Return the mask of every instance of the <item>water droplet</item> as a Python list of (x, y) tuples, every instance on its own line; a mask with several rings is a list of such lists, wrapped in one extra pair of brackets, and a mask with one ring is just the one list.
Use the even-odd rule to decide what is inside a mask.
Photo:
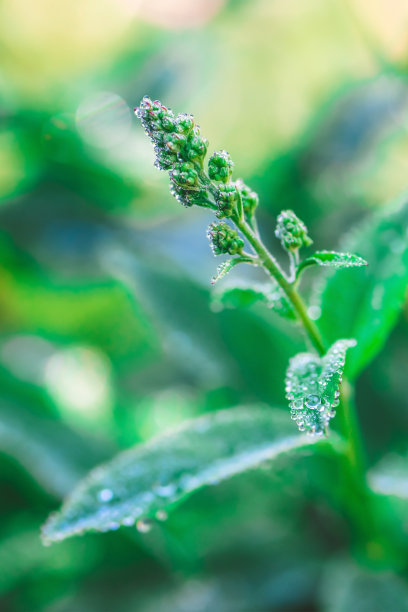
[(312, 394), (310, 396), (309, 394), (305, 400), (305, 404), (307, 408), (311, 409), (315, 409), (320, 405), (321, 401), (319, 396)]
[(99, 501), (104, 502), (109, 502), (113, 497), (114, 496), (112, 490), (106, 488), (99, 491), (98, 496)]
[(154, 491), (158, 496), (163, 497), (169, 497), (175, 494), (176, 490), (176, 486), (177, 485), (169, 483), (171, 484), (163, 485), (159, 485), (154, 488)]
[(125, 517), (122, 522), (124, 526), (130, 526), (134, 525), (135, 521), (135, 518), (132, 516), (127, 516), (129, 517)]
[(156, 516), (157, 520), (162, 521), (166, 521), (168, 517), (168, 515), (166, 511), (164, 510), (159, 510), (156, 512)]
[(115, 530), (119, 529), (120, 525), (118, 522), (110, 522), (108, 525), (109, 530)]
[(141, 533), (146, 533), (150, 532), (153, 526), (153, 522), (151, 519), (147, 518), (145, 519), (141, 519), (137, 521), (136, 526), (137, 530)]

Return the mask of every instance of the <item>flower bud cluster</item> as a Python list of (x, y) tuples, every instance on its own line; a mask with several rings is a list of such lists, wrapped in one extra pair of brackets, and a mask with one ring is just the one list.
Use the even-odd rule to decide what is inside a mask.
[[(197, 205), (215, 209), (218, 219), (229, 218), (236, 222), (243, 213), (249, 222), (258, 203), (258, 195), (240, 180), (234, 183), (231, 179), (234, 165), (230, 155), (224, 150), (213, 153), (208, 163), (208, 177), (203, 170), (203, 162), (207, 152), (208, 141), (200, 135), (200, 129), (195, 123), (193, 116), (188, 114), (175, 114), (158, 100), (153, 101), (145, 95), (135, 112), (153, 143), (156, 155), (155, 167), (169, 172), (171, 193), (180, 203), (187, 207)], [(214, 253), (235, 255), (242, 252), (244, 242), (237, 232), (225, 223), (211, 224), (208, 234), (212, 243)]]
[(311, 245), (313, 241), (310, 238), (307, 233), (307, 228), (304, 223), (300, 220), (292, 210), (287, 210), (280, 213), (277, 219), (277, 224), (275, 232), (276, 237), (280, 240), (283, 247), (288, 251), (295, 251), (302, 247)]
[(232, 173), (233, 167), (234, 165), (230, 155), (226, 151), (222, 150), (223, 151), (215, 152), (210, 158), (208, 164), (208, 175), (211, 180), (226, 182), (230, 180)]
[(236, 187), (234, 183), (226, 184), (222, 183), (218, 185), (217, 192), (215, 197), (218, 208), (216, 215), (219, 218), (230, 217), (234, 214), (239, 196)]
[(222, 221), (221, 223), (215, 223), (211, 224), (208, 230), (207, 235), (210, 241), (214, 255), (227, 254), (234, 255), (242, 253), (242, 250), (244, 246), (244, 241), (238, 234), (236, 230), (235, 230)]
[(158, 101), (152, 101), (149, 97), (144, 97), (135, 112), (140, 119), (147, 134), (151, 139), (155, 146), (156, 159), (155, 164), (158, 169), (170, 171), (171, 188), (180, 202), (190, 207), (192, 203), (205, 202), (202, 194), (197, 198), (191, 197), (191, 190), (197, 190), (201, 192), (198, 179), (198, 174), (195, 168), (195, 163), (202, 164), (208, 148), (208, 141), (200, 135), (200, 129), (195, 123), (192, 115), (182, 114), (175, 116), (173, 112)]

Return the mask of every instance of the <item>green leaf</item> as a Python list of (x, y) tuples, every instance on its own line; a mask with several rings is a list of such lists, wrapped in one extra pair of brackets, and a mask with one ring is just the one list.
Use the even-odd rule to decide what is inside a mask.
[(291, 413), (291, 418), (296, 421), (299, 430), (318, 435), (323, 435), (327, 429), (329, 421), (335, 414), (334, 408), (339, 404), (339, 388), (345, 363), (345, 357), (347, 349), (356, 345), (355, 340), (338, 340), (323, 357), (310, 353), (300, 353), (290, 360), (286, 378), (286, 396), (290, 403)]
[(408, 499), (408, 452), (405, 456), (394, 454), (388, 455), (381, 460), (378, 464), (371, 469), (368, 475), (369, 484), (373, 491), (382, 495), (392, 495), (404, 499)]
[(212, 297), (212, 305), (215, 311), (219, 311), (225, 308), (243, 308), (251, 306), (255, 303), (260, 302), (264, 303), (280, 315), (291, 320), (296, 320), (296, 315), (291, 304), (281, 289), (275, 284), (274, 286), (268, 285), (242, 286), (229, 286), (221, 289), (215, 292)]
[(377, 572), (364, 569), (346, 561), (329, 564), (323, 580), (322, 595), (322, 608), (318, 608), (325, 612), (369, 612), (408, 612), (408, 588), (402, 579), (388, 571)]
[[(174, 432), (160, 436), (146, 444), (135, 447), (119, 455), (111, 462), (92, 471), (87, 478), (80, 483), (58, 513), (50, 517), (43, 529), (44, 541), (57, 541), (88, 530), (104, 531), (117, 529), (121, 525), (131, 525), (135, 522), (155, 517), (157, 512), (167, 509), (200, 488), (223, 480), (297, 448), (310, 444), (314, 441), (306, 436), (291, 435), (291, 424), (284, 411), (254, 408), (237, 408), (213, 413), (188, 422)], [(143, 527), (146, 523), (138, 523)]]
[(244, 256), (239, 256), (228, 260), (222, 263), (218, 266), (216, 275), (211, 279), (211, 284), (214, 284), (226, 276), (231, 269), (236, 265), (240, 263), (253, 263), (252, 258)]
[(15, 459), (23, 469), (47, 491), (61, 499), (87, 471), (97, 462), (105, 459), (107, 454), (106, 443), (102, 444), (90, 436), (86, 439), (61, 423), (41, 414), (46, 408), (43, 404), (35, 405), (36, 396), (34, 392), (30, 398), (31, 402), (29, 410), (27, 405), (23, 405), (18, 401), (0, 398), (0, 455), (5, 454)]
[(332, 251), (317, 251), (302, 261), (299, 266), (297, 272), (298, 275), (307, 267), (315, 265), (328, 267), (339, 268), (359, 267), (368, 265), (367, 261), (357, 255), (348, 253), (340, 253)]
[(342, 246), (351, 251), (357, 251), (369, 262), (369, 266), (359, 272), (358, 278), (354, 275), (332, 275), (323, 282), (320, 288), (322, 315), (318, 323), (321, 330), (328, 341), (334, 341), (337, 336), (357, 338), (358, 345), (351, 355), (347, 368), (347, 375), (354, 378), (370, 362), (381, 349), (388, 335), (393, 328), (404, 305), (408, 280), (408, 202), (406, 198), (391, 207), (386, 207), (346, 237)]

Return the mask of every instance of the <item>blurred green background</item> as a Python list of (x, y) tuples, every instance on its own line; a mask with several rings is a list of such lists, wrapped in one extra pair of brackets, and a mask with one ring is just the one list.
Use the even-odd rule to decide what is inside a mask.
[[(0, 609), (5, 612), (242, 612), (339, 610), (330, 604), (328, 593), (345, 590), (353, 575), (347, 523), (327, 501), (323, 488), (336, 477), (329, 462), (323, 466), (306, 453), (293, 473), (281, 459), (274, 471), (259, 470), (199, 492), (146, 535), (129, 528), (102, 535), (89, 535), (46, 548), (39, 541), (39, 526), (90, 467), (195, 415), (241, 404), (284, 405), (283, 377), (289, 357), (305, 347), (298, 332), (264, 309), (213, 311), (209, 281), (218, 263), (212, 256), (204, 233), (212, 217), (208, 211), (183, 209), (169, 194), (167, 176), (153, 168), (154, 151), (132, 111), (144, 94), (160, 99), (178, 112), (193, 112), (213, 150), (225, 148), (233, 155), (238, 175), (260, 193), (259, 221), (265, 241), (272, 247), (275, 216), (283, 208), (292, 208), (307, 222), (317, 248), (336, 248), (341, 233), (408, 187), (407, 107), (408, 5), (400, 0), (139, 0), (2, 0), (0, 4), (0, 513)], [(358, 381), (357, 399), (370, 462), (403, 445), (408, 423), (406, 392), (407, 316), (400, 319), (386, 347)], [(400, 589), (385, 579), (384, 588)]]

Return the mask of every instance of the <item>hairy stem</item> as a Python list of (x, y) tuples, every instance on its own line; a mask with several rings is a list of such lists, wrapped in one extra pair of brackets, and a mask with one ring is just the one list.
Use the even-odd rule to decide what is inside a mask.
[(287, 296), (304, 328), (305, 331), (312, 344), (321, 356), (326, 352), (319, 332), (315, 324), (308, 316), (305, 304), (297, 291), (289, 281), (283, 272), (275, 258), (271, 255), (260, 239), (254, 232), (245, 220), (238, 220), (237, 225), (242, 233), (247, 239), (257, 254), (264, 267), (268, 272), (277, 282)]

